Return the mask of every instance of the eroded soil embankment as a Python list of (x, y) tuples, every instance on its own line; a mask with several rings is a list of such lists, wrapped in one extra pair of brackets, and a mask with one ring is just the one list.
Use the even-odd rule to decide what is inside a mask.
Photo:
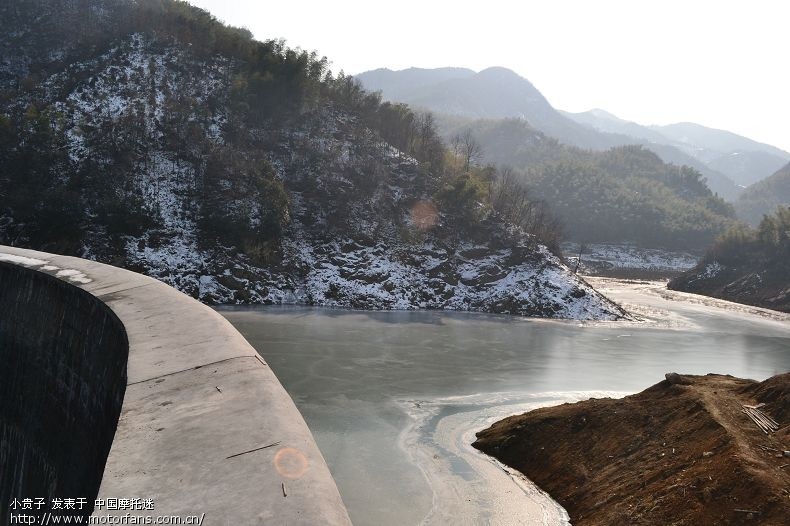
[[(780, 453), (790, 448), (790, 372), (759, 383), (721, 375), (689, 376), (690, 385), (678, 385), (663, 381), (640, 393), (620, 399), (596, 399), (537, 410), (505, 419), (478, 433), (475, 447), (525, 474), (568, 510), (573, 525), (651, 524), (696, 525), (746, 524), (785, 525), (790, 517), (790, 459)], [(764, 403), (762, 409), (783, 427), (768, 436), (742, 412), (742, 404)]]

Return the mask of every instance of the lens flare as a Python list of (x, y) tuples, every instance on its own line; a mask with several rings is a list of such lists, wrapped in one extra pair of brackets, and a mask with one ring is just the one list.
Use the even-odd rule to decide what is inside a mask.
[(436, 206), (430, 201), (418, 201), (411, 209), (411, 217), (414, 224), (419, 230), (428, 230), (437, 224), (438, 214)]
[(280, 475), (289, 479), (296, 479), (300, 478), (308, 471), (309, 467), (308, 459), (297, 449), (290, 447), (286, 447), (280, 449), (276, 454), (273, 461), (275, 468)]

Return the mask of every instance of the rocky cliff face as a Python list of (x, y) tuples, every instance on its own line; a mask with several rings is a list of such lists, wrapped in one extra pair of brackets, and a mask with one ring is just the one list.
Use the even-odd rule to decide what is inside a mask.
[[(585, 319), (614, 319), (626, 314), (587, 285), (529, 234), (504, 223), (482, 205), (473, 223), (459, 218), (435, 199), (437, 174), (427, 155), (418, 155), (392, 130), (415, 116), (402, 108), (367, 104), (368, 99), (338, 81), (324, 80), (325, 62), (271, 44), (254, 43), (242, 31), (224, 28), (202, 11), (177, 3), (107, 1), (65, 7), (57, 2), (27, 2), (1, 8), (6, 31), (0, 42), (4, 62), (0, 66), (5, 108), (0, 116), (0, 154), (7, 171), (0, 178), (0, 193), (8, 197), (0, 207), (0, 243), (72, 253), (147, 273), (207, 303), (297, 303), (371, 309), (444, 308)], [(69, 33), (62, 39), (39, 40), (42, 30), (64, 29), (60, 20), (84, 20), (84, 8), (101, 32), (91, 25), (89, 45)], [(203, 24), (198, 40), (190, 41), (189, 24)], [(161, 15), (143, 9), (164, 5), (168, 9)], [(205, 48), (208, 39), (225, 43)], [(156, 21), (156, 31), (144, 29)], [(398, 115), (389, 125), (386, 115)]]

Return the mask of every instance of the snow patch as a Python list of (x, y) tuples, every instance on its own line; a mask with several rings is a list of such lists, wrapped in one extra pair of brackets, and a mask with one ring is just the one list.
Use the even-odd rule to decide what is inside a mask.
[(39, 259), (22, 256), (11, 254), (4, 253), (0, 253), (0, 261), (8, 262), (28, 267), (39, 266), (44, 265), (48, 262), (40, 259)]
[(0, 253), (0, 260), (30, 268), (31, 267), (39, 267), (38, 270), (49, 271), (56, 271), (55, 276), (62, 279), (77, 283), (84, 284), (92, 282), (92, 279), (88, 278), (84, 272), (72, 269), (60, 269), (56, 266), (47, 264), (50, 263), (45, 260), (12, 254), (4, 253)]
[(719, 262), (713, 262), (706, 265), (698, 274), (699, 278), (703, 279), (707, 279), (712, 278), (718, 275), (724, 268)]

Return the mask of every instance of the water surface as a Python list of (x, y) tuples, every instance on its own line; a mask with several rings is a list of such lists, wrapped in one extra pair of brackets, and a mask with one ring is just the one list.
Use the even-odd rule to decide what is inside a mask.
[(469, 447), (475, 431), (502, 417), (540, 406), (597, 396), (613, 396), (639, 391), (661, 380), (667, 371), (695, 374), (714, 372), (759, 379), (790, 370), (790, 324), (786, 317), (765, 315), (762, 311), (678, 293), (667, 293), (656, 283), (630, 284), (605, 279), (595, 284), (639, 315), (642, 321), (582, 324), (577, 322), (540, 320), (494, 315), (424, 311), (365, 312), (289, 306), (229, 308), (220, 309), (268, 362), (306, 419), (331, 470), (355, 525), (522, 523), (562, 523), (563, 512), (536, 489)]

